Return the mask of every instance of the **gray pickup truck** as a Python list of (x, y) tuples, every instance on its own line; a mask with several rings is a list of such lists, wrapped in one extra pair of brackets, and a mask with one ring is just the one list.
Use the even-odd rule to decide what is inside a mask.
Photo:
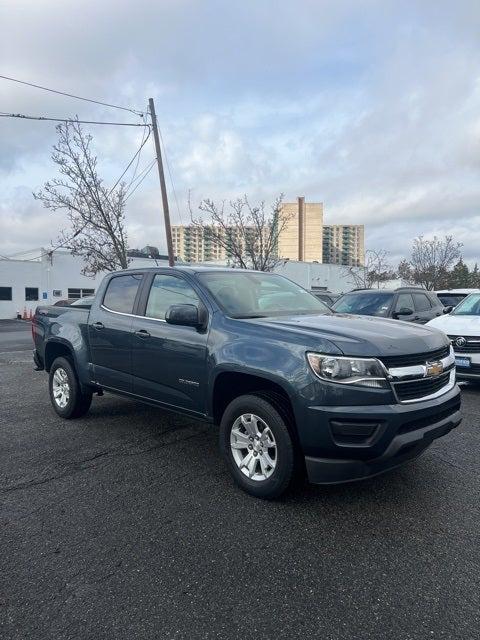
[(310, 293), (280, 275), (241, 270), (178, 267), (129, 270), (107, 275), (92, 302), (81, 306), (37, 308), (33, 323), (36, 368), (48, 371), (51, 403), (59, 416), (72, 419), (88, 412), (93, 394), (116, 393), (219, 425), (221, 449), (234, 480), (246, 491), (258, 497), (273, 498), (283, 493), (295, 476), (306, 474), (313, 483), (339, 483), (373, 476), (417, 457), (435, 440), (460, 424), (460, 393), (455, 381), (454, 354), (446, 336), (437, 330), (393, 320), (334, 313)]

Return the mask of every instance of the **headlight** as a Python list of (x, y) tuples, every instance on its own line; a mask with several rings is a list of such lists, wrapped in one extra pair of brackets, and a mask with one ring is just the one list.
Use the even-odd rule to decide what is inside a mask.
[(307, 358), (310, 366), (314, 373), (323, 380), (337, 383), (361, 385), (372, 388), (388, 388), (389, 385), (385, 377), (385, 372), (381, 364), (377, 359), (371, 358), (354, 358), (346, 356), (335, 356), (313, 353), (307, 353)]

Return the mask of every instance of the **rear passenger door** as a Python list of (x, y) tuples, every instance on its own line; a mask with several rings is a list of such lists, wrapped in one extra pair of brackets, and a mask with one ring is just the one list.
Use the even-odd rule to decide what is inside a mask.
[(132, 326), (132, 368), (134, 394), (180, 409), (202, 414), (206, 413), (206, 361), (208, 329), (200, 330), (194, 327), (171, 325), (165, 321), (165, 313), (172, 304), (192, 304), (198, 306), (202, 303), (199, 294), (191, 284), (180, 274), (161, 272), (150, 276), (151, 281), (145, 283), (145, 293), (140, 312), (145, 317), (135, 317)]
[(432, 304), (427, 294), (420, 292), (413, 293), (414, 306), (415, 310), (416, 322), (423, 324), (427, 323), (430, 320), (435, 316), (435, 311), (432, 307)]
[(89, 319), (88, 332), (94, 379), (100, 385), (113, 389), (131, 393), (132, 389), (131, 360), (131, 347), (132, 337), (131, 330), (134, 311), (139, 298), (139, 294), (143, 276), (139, 273), (113, 275), (108, 284), (99, 306), (93, 308)]

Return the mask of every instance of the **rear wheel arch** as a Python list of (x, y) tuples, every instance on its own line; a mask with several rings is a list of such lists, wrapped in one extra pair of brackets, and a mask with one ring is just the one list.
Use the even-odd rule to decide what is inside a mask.
[(57, 340), (48, 341), (45, 348), (45, 355), (44, 357), (45, 369), (48, 373), (52, 365), (56, 358), (60, 357), (64, 357), (71, 361), (73, 367), (76, 369), (76, 363), (74, 354), (72, 348), (65, 343)]

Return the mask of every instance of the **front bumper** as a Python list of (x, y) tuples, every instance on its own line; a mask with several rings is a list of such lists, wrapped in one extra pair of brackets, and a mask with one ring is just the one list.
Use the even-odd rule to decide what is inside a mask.
[[(365, 407), (331, 407), (323, 409), (319, 407), (310, 407), (309, 412), (311, 424), (316, 421), (317, 434), (322, 436), (323, 445), (309, 446), (305, 451), (305, 463), (309, 482), (321, 484), (333, 484), (363, 479), (383, 473), (419, 456), (434, 440), (445, 435), (461, 423), (460, 390), (456, 387), (437, 399), (410, 405), (384, 405)], [(378, 424), (372, 435), (362, 441), (341, 443), (333, 431), (332, 425), (345, 424), (355, 425), (355, 420)]]

